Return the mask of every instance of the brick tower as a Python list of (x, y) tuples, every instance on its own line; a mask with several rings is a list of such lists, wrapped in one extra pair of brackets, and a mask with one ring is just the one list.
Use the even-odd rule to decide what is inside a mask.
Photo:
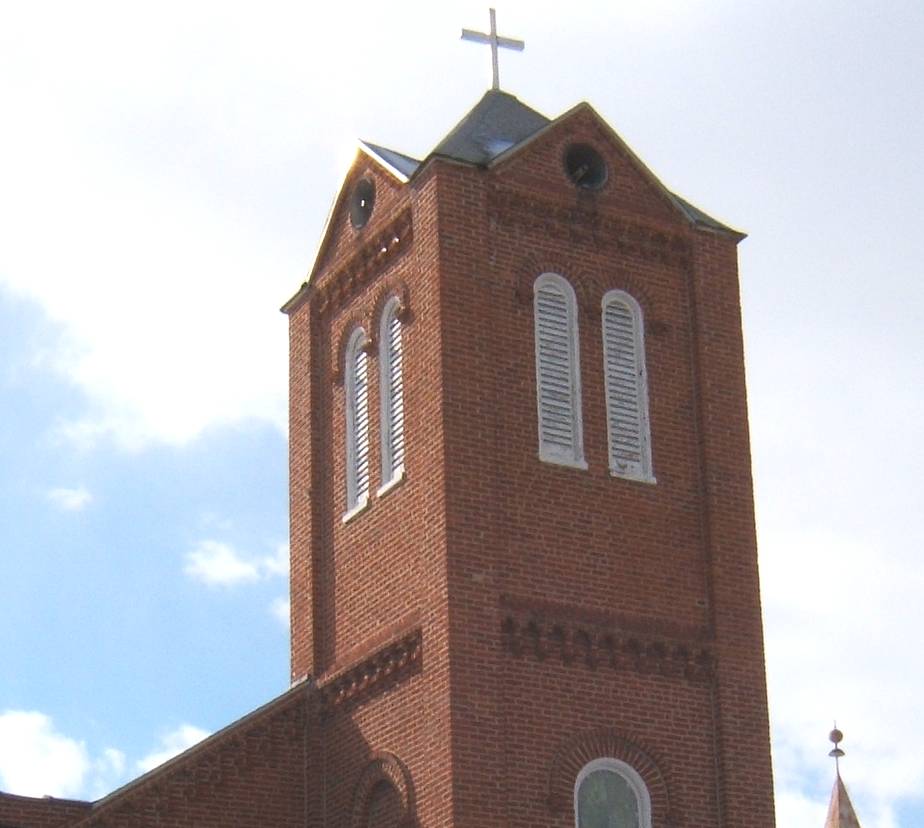
[(308, 810), (317, 826), (377, 825), (668, 828), (771, 828), (774, 820), (736, 254), (742, 236), (668, 191), (589, 105), (582, 103), (552, 121), (500, 90), (491, 90), (423, 161), (364, 143), (341, 189), (309, 279), (284, 308), (290, 318), (292, 678), (306, 681), (317, 708), (308, 743)]

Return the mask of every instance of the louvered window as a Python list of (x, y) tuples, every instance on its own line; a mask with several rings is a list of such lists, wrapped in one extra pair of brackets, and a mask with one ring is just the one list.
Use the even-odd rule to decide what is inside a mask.
[(545, 273), (534, 282), (534, 311), (537, 390), (537, 406), (540, 459), (549, 462), (587, 468), (583, 457), (577, 317), (574, 291), (565, 279), (556, 274)]
[(651, 459), (647, 380), (645, 365), (643, 322), (641, 308), (633, 298), (623, 291), (612, 290), (603, 297), (602, 313), (609, 462), (611, 475), (654, 482)]
[(382, 485), (383, 489), (403, 476), (405, 448), (404, 425), (402, 324), (398, 317), (400, 306), (398, 298), (393, 298), (386, 304), (382, 314), (380, 330), (380, 350), (379, 357), (380, 367), (381, 433)]
[(366, 505), (368, 498), (369, 476), (369, 426), (368, 403), (368, 373), (365, 332), (361, 329), (356, 329), (350, 338), (346, 352), (345, 381), (346, 403), (346, 469), (347, 511), (348, 515)]

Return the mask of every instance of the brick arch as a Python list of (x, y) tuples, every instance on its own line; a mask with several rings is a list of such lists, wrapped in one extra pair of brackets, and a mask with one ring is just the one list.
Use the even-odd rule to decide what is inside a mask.
[(520, 263), (513, 275), (514, 287), (514, 293), (518, 303), (524, 306), (532, 307), (533, 295), (533, 283), (543, 272), (553, 272), (563, 276), (568, 272), (568, 268), (560, 261), (541, 260), (530, 256), (523, 259)]
[(670, 806), (667, 784), (656, 760), (640, 745), (611, 728), (602, 728), (575, 736), (560, 746), (552, 759), (548, 781), (548, 805), (554, 814), (568, 813), (573, 807), (575, 782), (581, 769), (595, 758), (611, 758), (620, 760), (631, 766), (642, 778), (650, 794), (652, 823), (655, 828), (671, 828), (676, 825)]
[(407, 283), (402, 279), (387, 279), (377, 292), (370, 315), (371, 325), (374, 330), (372, 336), (373, 340), (377, 339), (382, 313), (387, 303), (393, 298), (397, 298), (398, 302), (397, 316), (403, 325), (411, 321), (410, 292)]
[(565, 279), (571, 286), (574, 291), (578, 310), (581, 317), (593, 315), (592, 299), (599, 291), (600, 281), (589, 272), (569, 265), (559, 260), (542, 259), (530, 257), (521, 264), (516, 271), (514, 289), (515, 295), (520, 304), (532, 307), (533, 297), (533, 286), (536, 279), (544, 273), (554, 273)]
[(414, 793), (410, 773), (400, 759), (393, 754), (384, 751), (376, 753), (366, 765), (361, 773), (354, 792), (351, 828), (367, 828), (370, 801), (374, 790), (379, 783), (384, 782), (390, 784), (397, 793), (400, 804), (399, 826), (414, 826)]

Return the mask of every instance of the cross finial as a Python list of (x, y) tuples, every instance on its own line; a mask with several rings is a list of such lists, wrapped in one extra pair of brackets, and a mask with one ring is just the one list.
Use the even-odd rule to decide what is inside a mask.
[(462, 30), (462, 39), (491, 45), (492, 54), (493, 81), (492, 88), (499, 91), (498, 48), (507, 48), (522, 52), (526, 44), (522, 41), (498, 36), (496, 29), (496, 16), (494, 8), (490, 8), (490, 35), (466, 29)]

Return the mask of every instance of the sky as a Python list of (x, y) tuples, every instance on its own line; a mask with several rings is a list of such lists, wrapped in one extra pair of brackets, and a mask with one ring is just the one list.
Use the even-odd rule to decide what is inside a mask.
[[(360, 137), (423, 158), (490, 85), (489, 50), (459, 39), (461, 27), (486, 30), (488, 8), (470, 2), (373, 4), (41, 2), (0, 5), (0, 791), (96, 799), (288, 688), (286, 413), (287, 328), (279, 306), (294, 293), (311, 266), (324, 221)], [(834, 774), (826, 737), (835, 719), (845, 735), (842, 773), (864, 828), (924, 825), (924, 682), (921, 472), (924, 468), (924, 273), (924, 4), (906, 0), (711, 0), (497, 2), (499, 32), (527, 41), (524, 53), (501, 53), (501, 86), (551, 118), (587, 99), (670, 189), (749, 235), (739, 248), (778, 825), (822, 827)]]

